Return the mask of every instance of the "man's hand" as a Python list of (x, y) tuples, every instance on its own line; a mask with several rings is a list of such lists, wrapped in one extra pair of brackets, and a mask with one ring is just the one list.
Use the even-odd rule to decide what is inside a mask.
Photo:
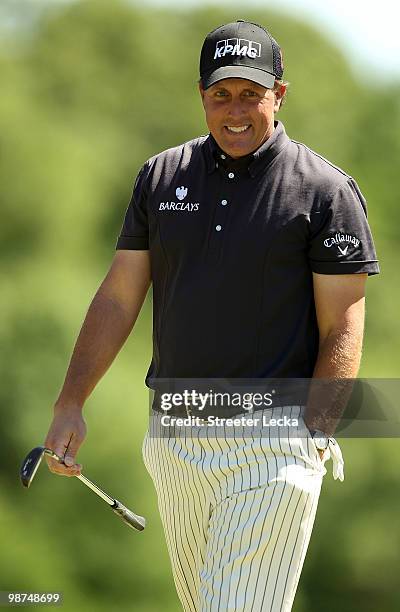
[(55, 406), (54, 411), (54, 417), (45, 441), (44, 446), (54, 451), (56, 454), (64, 459), (65, 465), (50, 457), (46, 456), (46, 460), (50, 471), (56, 474), (67, 476), (74, 476), (81, 473), (82, 465), (75, 463), (75, 457), (80, 447), (86, 436), (86, 425), (82, 415), (80, 407), (70, 406), (71, 407), (59, 406)]

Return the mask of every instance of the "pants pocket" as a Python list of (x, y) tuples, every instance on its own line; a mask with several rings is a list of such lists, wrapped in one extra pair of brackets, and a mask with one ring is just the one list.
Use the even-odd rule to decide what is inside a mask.
[(302, 416), (299, 420), (299, 424), (301, 439), (301, 443), (303, 448), (306, 455), (315, 466), (320, 470), (326, 472), (324, 465), (326, 461), (330, 457), (329, 448), (325, 449), (322, 459), (319, 453), (314, 440), (312, 436), (310, 431), (306, 425)]
[(301, 419), (304, 426), (304, 430), (306, 437), (303, 445), (308, 451), (309, 456), (314, 458), (315, 464), (326, 473), (325, 462), (332, 458), (332, 469), (333, 477), (336, 481), (338, 478), (341, 482), (344, 480), (344, 461), (340, 447), (336, 439), (332, 437), (329, 438), (329, 443), (328, 447), (324, 452), (323, 457), (321, 458), (310, 431), (307, 427), (303, 419)]

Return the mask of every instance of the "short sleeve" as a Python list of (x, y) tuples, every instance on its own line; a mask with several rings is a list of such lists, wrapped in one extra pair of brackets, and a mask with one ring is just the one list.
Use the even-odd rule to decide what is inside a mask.
[(308, 254), (312, 271), (321, 274), (340, 274), (367, 273), (371, 275), (379, 273), (379, 266), (371, 232), (367, 219), (367, 209), (366, 202), (356, 183), (351, 177), (346, 182), (342, 183), (325, 203), (324, 207), (319, 211), (313, 213), (310, 220), (311, 226), (310, 246)]
[(129, 250), (147, 250), (149, 247), (149, 235), (148, 224), (147, 201), (145, 186), (145, 170), (146, 166), (143, 166), (135, 181), (132, 196), (126, 211), (124, 220), (116, 246), (116, 250), (122, 249)]

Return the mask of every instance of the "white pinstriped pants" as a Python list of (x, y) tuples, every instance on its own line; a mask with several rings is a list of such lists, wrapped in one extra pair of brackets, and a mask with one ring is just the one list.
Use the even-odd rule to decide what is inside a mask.
[(273, 436), (263, 437), (256, 435), (240, 437), (241, 429), (235, 429), (235, 437), (216, 437), (207, 426), (188, 429), (186, 434), (166, 438), (160, 436), (160, 414), (153, 412), (142, 446), (143, 461), (154, 483), (177, 593), (186, 612), (289, 612), (292, 606), (313, 527), (323, 477), (326, 470), (301, 416), (302, 408), (298, 406), (269, 409), (255, 413), (276, 417), (285, 415), (299, 418), (298, 434), (288, 434), (288, 428), (275, 428)]

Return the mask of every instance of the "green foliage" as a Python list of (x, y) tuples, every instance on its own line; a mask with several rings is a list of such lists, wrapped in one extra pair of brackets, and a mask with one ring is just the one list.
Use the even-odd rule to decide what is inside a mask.
[[(37, 19), (31, 3), (27, 13), (17, 12), (23, 26), (11, 36), (4, 31), (0, 47), (2, 94), (0, 98), (0, 172), (2, 219), (0, 226), (0, 275), (3, 301), (0, 328), (2, 381), (0, 391), (2, 433), (0, 481), (1, 589), (63, 590), (65, 611), (130, 609), (139, 612), (179, 609), (151, 481), (143, 466), (140, 451), (147, 420), (147, 396), (143, 381), (151, 353), (151, 301), (147, 300), (131, 338), (86, 405), (88, 439), (78, 455), (88, 476), (148, 518), (148, 529), (142, 534), (132, 533), (76, 480), (56, 478), (43, 467), (28, 494), (17, 482), (19, 463), (27, 450), (44, 440), (51, 417), (51, 407), (62, 381), (75, 337), (88, 305), (109, 264), (137, 170), (149, 156), (206, 131), (197, 85), (198, 54), (205, 34), (217, 25), (240, 16), (268, 25), (283, 47), (290, 94), (281, 116), (291, 137), (302, 141), (356, 177), (369, 203), (369, 214), (381, 262), (382, 276), (369, 280), (365, 354), (361, 375), (374, 377), (397, 376), (400, 333), (397, 319), (399, 290), (397, 280), (400, 129), (399, 84), (387, 89), (378, 82), (366, 88), (352, 73), (338, 50), (308, 25), (271, 13), (210, 7), (192, 11), (155, 11), (125, 3), (93, 1), (68, 4), (56, 11), (43, 11)], [(343, 443), (348, 479), (341, 485), (326, 477), (315, 529), (296, 601), (295, 611), (327, 610), (395, 610), (400, 605), (394, 568), (398, 563), (398, 525), (394, 523), (399, 496), (395, 481), (400, 463), (394, 441), (349, 440)]]

